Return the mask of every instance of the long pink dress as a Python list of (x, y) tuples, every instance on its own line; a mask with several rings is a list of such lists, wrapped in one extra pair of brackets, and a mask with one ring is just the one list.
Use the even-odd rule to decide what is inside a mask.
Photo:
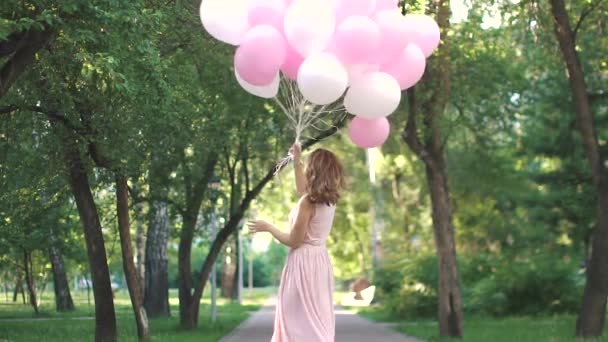
[[(290, 249), (282, 275), (280, 285), (276, 310), (272, 342), (333, 342), (335, 334), (335, 319), (333, 305), (334, 275), (333, 270), (325, 244), (333, 223), (335, 207), (317, 203), (303, 244), (299, 248)], [(297, 216), (297, 208), (290, 213), (289, 221), (291, 229)]]

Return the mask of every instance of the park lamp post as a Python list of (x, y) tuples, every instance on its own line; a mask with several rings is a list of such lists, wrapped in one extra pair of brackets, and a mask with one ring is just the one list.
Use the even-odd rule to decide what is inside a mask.
[[(221, 185), (221, 180), (216, 176), (214, 174), (208, 182), (208, 187), (210, 190), (209, 197), (211, 201), (212, 205), (211, 212), (211, 217), (212, 232), (211, 230), (212, 244), (215, 240), (218, 230), (218, 222), (216, 212), (216, 202), (219, 196), (219, 189)], [(212, 266), (211, 279), (211, 321), (215, 322), (217, 318), (217, 276), (216, 263), (214, 262)]]

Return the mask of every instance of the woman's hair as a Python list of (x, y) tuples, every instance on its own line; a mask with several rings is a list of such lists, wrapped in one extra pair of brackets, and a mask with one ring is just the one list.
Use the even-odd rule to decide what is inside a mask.
[(330, 151), (323, 149), (317, 149), (309, 157), (305, 172), (305, 176), (307, 181), (307, 192), (309, 199), (312, 203), (323, 203), (329, 205), (336, 204), (340, 197), (340, 192), (345, 186), (343, 167), (337, 157)]

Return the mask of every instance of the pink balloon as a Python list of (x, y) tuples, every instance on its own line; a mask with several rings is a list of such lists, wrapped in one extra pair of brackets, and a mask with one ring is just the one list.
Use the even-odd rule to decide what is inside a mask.
[(378, 49), (380, 38), (380, 31), (378, 25), (368, 17), (360, 16), (350, 16), (339, 25), (334, 37), (334, 52), (340, 60), (347, 64), (360, 62), (368, 58), (374, 52)]
[(429, 57), (438, 46), (440, 42), (440, 30), (435, 20), (430, 16), (419, 14), (412, 14), (404, 16), (408, 32), (408, 37), (409, 41), (419, 46), (425, 57)]
[(390, 125), (388, 119), (385, 117), (381, 117), (369, 120), (356, 116), (350, 123), (348, 133), (351, 140), (354, 144), (362, 148), (372, 148), (380, 146), (387, 140), (390, 132)]
[(408, 35), (410, 32), (404, 16), (401, 15), (398, 11), (392, 10), (384, 10), (377, 13), (374, 18), (379, 27), (381, 36), (378, 49), (374, 59), (380, 64), (385, 63), (397, 57), (401, 53), (408, 43)]
[(408, 89), (417, 83), (422, 77), (424, 73), (426, 65), (426, 59), (421, 49), (417, 45), (410, 43), (397, 59), (386, 64), (381, 67), (381, 71), (385, 72), (393, 76), (398, 82), (402, 90)]
[(237, 48), (234, 59), (235, 68), (241, 78), (251, 85), (259, 86), (266, 85), (272, 82), (284, 61), (286, 57), (286, 43), (284, 37), (273, 27), (269, 25), (259, 25), (249, 30), (246, 34), (240, 46)]
[(248, 15), (248, 19), (250, 27), (261, 25), (269, 25), (275, 27), (278, 31), (283, 32), (283, 13), (278, 12), (277, 10), (266, 6), (257, 6), (249, 9)]
[(282, 66), (281, 65), (281, 70), (286, 77), (292, 80), (297, 80), (298, 71), (302, 63), (303, 63), (304, 59), (291, 45), (287, 43), (286, 56), (285, 60)]
[(392, 10), (396, 9), (398, 6), (398, 0), (376, 0), (376, 6), (375, 10), (378, 12), (384, 10), (388, 10), (386, 9)]
[(335, 11), (337, 23), (341, 21), (350, 16), (357, 15), (366, 16), (371, 14), (374, 10), (376, 6), (376, 0), (338, 0)]

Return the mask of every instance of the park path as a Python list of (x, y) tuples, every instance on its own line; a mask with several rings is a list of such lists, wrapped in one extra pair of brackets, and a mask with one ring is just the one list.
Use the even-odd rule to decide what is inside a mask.
[[(421, 342), (418, 339), (400, 334), (392, 330), (385, 325), (372, 322), (357, 315), (352, 311), (336, 308), (336, 342)], [(275, 300), (270, 300), (262, 309), (252, 315), (230, 334), (223, 338), (220, 342), (270, 342), (273, 333), (274, 313), (274, 308)], [(294, 341), (297, 342), (307, 342), (305, 341)]]

